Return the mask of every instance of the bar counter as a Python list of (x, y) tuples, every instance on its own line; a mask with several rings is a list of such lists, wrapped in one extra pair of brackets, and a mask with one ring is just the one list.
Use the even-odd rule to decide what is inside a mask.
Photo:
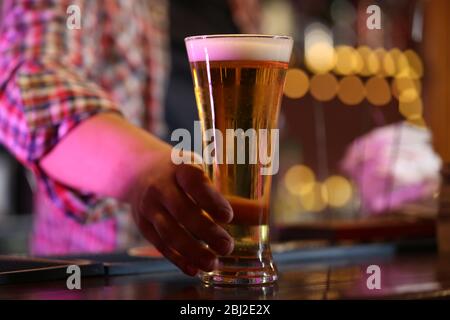
[[(191, 278), (183, 275), (167, 262), (163, 263), (159, 269), (153, 272), (125, 272), (121, 275), (107, 275), (83, 277), (81, 283), (81, 290), (67, 290), (66, 280), (32, 282), (0, 285), (0, 299), (169, 299), (173, 300), (184, 299), (188, 300), (203, 299), (285, 299), (289, 300), (306, 299), (430, 299), (450, 297), (450, 256), (440, 255), (434, 249), (427, 245), (421, 249), (416, 243), (413, 250), (408, 246), (393, 244), (370, 244), (339, 247), (326, 247), (319, 249), (292, 250), (274, 255), (278, 266), (280, 278), (277, 284), (273, 286), (239, 288), (233, 287), (208, 287), (201, 284), (198, 278)], [(381, 274), (380, 289), (369, 289), (367, 284), (371, 275), (367, 268), (371, 265), (379, 266)]]

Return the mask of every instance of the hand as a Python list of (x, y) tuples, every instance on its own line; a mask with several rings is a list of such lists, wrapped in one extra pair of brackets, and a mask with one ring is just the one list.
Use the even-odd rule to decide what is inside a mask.
[(217, 255), (228, 255), (233, 249), (233, 241), (230, 235), (217, 223), (227, 223), (231, 221), (233, 214), (231, 206), (224, 198), (212, 185), (200, 167), (184, 164), (176, 165), (171, 162), (170, 153), (165, 152), (157, 157), (153, 156), (148, 171), (137, 185), (132, 200), (133, 215), (137, 225), (145, 238), (151, 242), (162, 254), (176, 265), (185, 273), (192, 276), (196, 275), (199, 270), (212, 271), (217, 263)]
[[(233, 249), (232, 239), (218, 223), (229, 223), (233, 215), (230, 205), (212, 186), (200, 168), (189, 165), (175, 165), (171, 160), (171, 146), (147, 132), (134, 126), (118, 115), (105, 113), (95, 116), (84, 121), (73, 130), (48, 154), (40, 162), (42, 169), (52, 178), (75, 189), (85, 190), (98, 195), (115, 198), (132, 205), (134, 218), (143, 235), (163, 254), (187, 274), (194, 275), (200, 270), (209, 271), (213, 269), (216, 262), (216, 255), (228, 255)], [(95, 179), (85, 172), (95, 172)]]

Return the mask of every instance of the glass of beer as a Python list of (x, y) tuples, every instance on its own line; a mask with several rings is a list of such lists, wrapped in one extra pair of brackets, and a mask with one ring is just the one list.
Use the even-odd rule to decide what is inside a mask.
[(234, 250), (230, 255), (219, 257), (219, 264), (215, 270), (200, 275), (204, 283), (212, 285), (256, 285), (274, 283), (277, 279), (277, 274), (270, 249), (269, 228), (269, 205), (271, 182), (271, 176), (278, 171), (278, 135), (277, 122), (284, 83), (293, 44), (291, 37), (281, 36), (251, 35), (210, 35), (189, 37), (185, 39), (194, 85), (195, 96), (201, 124), (204, 168), (211, 180), (230, 202), (234, 212), (233, 220), (224, 227), (234, 239)]

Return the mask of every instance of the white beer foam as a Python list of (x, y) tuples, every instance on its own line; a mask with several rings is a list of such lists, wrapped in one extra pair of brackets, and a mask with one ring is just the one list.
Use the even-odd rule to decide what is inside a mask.
[(213, 36), (202, 36), (186, 38), (185, 41), (190, 62), (205, 61), (253, 60), (257, 61), (266, 61), (289, 62), (293, 44), (292, 38), (287, 37), (242, 35), (230, 36), (226, 36), (215, 35)]

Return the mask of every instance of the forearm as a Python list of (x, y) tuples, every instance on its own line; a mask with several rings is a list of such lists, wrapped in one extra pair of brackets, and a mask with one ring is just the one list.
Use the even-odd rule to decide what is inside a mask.
[(141, 176), (150, 170), (152, 165), (160, 156), (170, 156), (170, 146), (141, 129), (132, 125), (118, 115), (110, 113), (105, 113), (94, 116), (80, 124), (58, 143), (40, 162), (41, 168), (52, 178), (68, 186), (100, 195), (111, 197), (124, 201), (130, 201), (133, 191), (136, 187)]

